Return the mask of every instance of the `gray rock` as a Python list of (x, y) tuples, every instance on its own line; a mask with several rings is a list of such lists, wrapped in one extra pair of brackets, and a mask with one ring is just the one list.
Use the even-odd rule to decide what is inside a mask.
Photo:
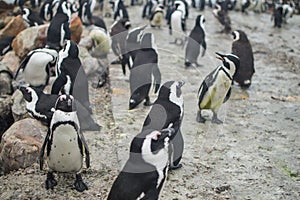
[(4, 120), (5, 119), (10, 115), (11, 111), (11, 107), (13, 103), (11, 96), (5, 95), (7, 96), (0, 96), (0, 118), (1, 116)]
[(29, 117), (29, 115), (26, 109), (26, 103), (21, 92), (22, 91), (16, 90), (13, 95), (12, 98), (13, 104), (11, 110), (12, 108), (12, 114), (15, 121), (18, 121), (25, 118)]
[(10, 171), (16, 170), (20, 168), (25, 168), (31, 165), (37, 161), (38, 155), (47, 131), (47, 127), (43, 125), (38, 121), (31, 118), (27, 118), (14, 123), (3, 135), (0, 145), (0, 167), (4, 173), (8, 173)]
[(11, 71), (2, 63), (0, 61), (0, 95), (9, 95), (13, 93), (13, 89), (12, 84), (13, 75)]

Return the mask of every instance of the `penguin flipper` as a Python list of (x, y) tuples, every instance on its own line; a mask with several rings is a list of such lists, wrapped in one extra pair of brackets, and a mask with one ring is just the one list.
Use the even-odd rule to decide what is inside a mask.
[(202, 45), (203, 49), (201, 57), (202, 56), (203, 57), (205, 55), (206, 49), (207, 48), (205, 40), (203, 40)]
[(40, 151), (39, 156), (40, 170), (43, 170), (44, 158), (44, 153), (46, 145), (47, 145), (50, 134), (50, 128), (49, 128), (45, 139)]
[(90, 155), (88, 147), (84, 137), (81, 131), (79, 131), (79, 137), (84, 147), (85, 157), (86, 155), (85, 159), (86, 167), (89, 168), (90, 166)]
[(27, 64), (28, 62), (31, 57), (33, 53), (33, 51), (29, 53), (23, 60), (20, 64), (18, 70), (17, 69), (16, 73), (14, 77), (14, 79), (15, 81), (21, 69), (24, 70), (26, 66), (26, 62)]
[(51, 93), (52, 94), (58, 94), (62, 88), (67, 82), (67, 78), (64, 72), (61, 72), (61, 73), (55, 80), (52, 86)]
[(223, 101), (224, 104), (230, 97), (231, 95), (231, 87), (230, 87)]
[(158, 92), (161, 82), (161, 74), (160, 72), (157, 64), (155, 64), (155, 66), (153, 68), (153, 73), (154, 79), (155, 89), (154, 93), (156, 94)]

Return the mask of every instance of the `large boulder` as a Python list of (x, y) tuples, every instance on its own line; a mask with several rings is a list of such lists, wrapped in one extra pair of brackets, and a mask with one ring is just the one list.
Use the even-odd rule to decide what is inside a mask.
[(0, 145), (0, 167), (4, 173), (8, 173), (9, 171), (16, 170), (20, 168), (25, 168), (31, 165), (36, 162), (43, 142), (47, 131), (47, 127), (43, 125), (38, 121), (31, 118), (27, 118), (20, 121), (16, 122), (3, 134), (2, 139)]
[(13, 92), (12, 82), (13, 76), (12, 72), (2, 63), (0, 61), (0, 95), (11, 95)]
[(13, 93), (12, 98), (13, 104), (11, 108), (14, 121), (18, 121), (23, 119), (26, 118), (30, 117), (26, 109), (26, 101), (24, 99), (22, 94), (20, 90), (17, 90)]
[(7, 66), (10, 70), (11, 71), (14, 73), (16, 72), (19, 66), (20, 62), (20, 58), (16, 55), (14, 51), (10, 51), (6, 53), (1, 61), (5, 66)]
[(44, 47), (46, 44), (47, 32), (49, 25), (50, 24), (43, 24), (43, 25), (31, 27), (28, 28), (19, 33), (13, 41), (12, 46), (12, 47), (16, 54), (18, 56), (22, 59), (32, 50)]
[(18, 16), (12, 18), (9, 22), (4, 28), (0, 30), (0, 39), (3, 38), (7, 37), (16, 36), (22, 31), (27, 28), (27, 25), (23, 19), (22, 15), (18, 15)]

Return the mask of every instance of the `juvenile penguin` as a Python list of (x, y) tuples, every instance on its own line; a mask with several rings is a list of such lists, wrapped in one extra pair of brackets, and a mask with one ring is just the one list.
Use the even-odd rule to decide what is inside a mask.
[(219, 4), (216, 4), (216, 8), (213, 10), (213, 14), (220, 23), (223, 27), (224, 25), (224, 29), (219, 32), (221, 33), (225, 33), (227, 34), (231, 32), (231, 21), (227, 10)]
[(198, 57), (200, 53), (200, 48), (202, 45), (202, 58), (205, 54), (206, 49), (205, 32), (204, 25), (205, 19), (203, 15), (198, 15), (196, 19), (196, 22), (194, 27), (190, 33), (187, 43), (185, 53), (185, 66), (188, 67), (194, 64), (197, 66), (200, 66), (197, 61)]
[(91, 108), (89, 99), (88, 82), (87, 76), (81, 64), (79, 56), (79, 51), (78, 47), (76, 43), (70, 40), (68, 40), (65, 44), (64, 48), (59, 52), (58, 61), (57, 60), (56, 71), (57, 77), (54, 82), (52, 86), (51, 94), (59, 94), (60, 91), (65, 94), (73, 95), (75, 99), (79, 101), (84, 107), (92, 113), (92, 109)]
[(70, 40), (71, 34), (69, 26), (70, 24), (70, 19), (71, 15), (70, 4), (66, 1), (61, 1), (58, 7), (57, 12), (51, 21), (49, 27), (47, 31), (47, 35), (46, 46), (47, 47), (59, 50), (63, 47), (64, 43), (66, 40)]
[(186, 27), (185, 4), (181, 1), (177, 1), (173, 4), (175, 5), (175, 9), (172, 13), (170, 17), (169, 30), (170, 35), (172, 35), (175, 40), (174, 43), (179, 45), (183, 45), (184, 43), (183, 39), (185, 31), (186, 31)]
[(155, 9), (155, 10), (151, 15), (149, 21), (150, 19), (150, 23), (151, 27), (156, 27), (161, 28), (163, 22), (164, 10), (164, 6), (161, 4), (159, 4)]
[(149, 130), (143, 131), (136, 136), (134, 138), (131, 143), (129, 159), (127, 161), (121, 172), (115, 180), (108, 196), (108, 200), (115, 200), (152, 199), (150, 200), (158, 199), (167, 177), (168, 167), (169, 147), (169, 143), (175, 133), (173, 128), (169, 128), (158, 131), (159, 130)]
[[(47, 94), (42, 91), (42, 90), (30, 87), (24, 87), (22, 86), (18, 88), (21, 91), (26, 102), (26, 109), (31, 116), (36, 119), (40, 121), (44, 124), (48, 126), (50, 124), (53, 114), (52, 108), (54, 108), (56, 102), (59, 97), (59, 95), (53, 94)], [(75, 104), (76, 108), (81, 129), (81, 130), (98, 131), (100, 130), (100, 126), (95, 122), (91, 116), (90, 112), (78, 101), (75, 98)]]
[(23, 8), (22, 12), (22, 16), (24, 20), (29, 27), (33, 26), (37, 26), (43, 24), (44, 24), (44, 22), (42, 18), (40, 18), (39, 14), (35, 12), (28, 8)]
[(83, 158), (85, 155), (85, 162), (88, 169), (90, 166), (90, 160), (88, 147), (84, 137), (81, 131), (77, 115), (74, 104), (74, 98), (69, 95), (61, 95), (57, 100), (55, 106), (55, 110), (45, 139), (41, 149), (39, 157), (40, 165), (40, 169), (43, 170), (44, 152), (46, 147), (46, 160), (48, 165), (48, 169), (47, 178), (45, 182), (45, 189), (53, 189), (57, 185), (57, 181), (55, 180), (53, 172), (63, 172), (76, 173), (76, 180), (74, 184), (76, 190), (80, 192), (88, 189), (87, 185), (83, 181), (81, 175), (81, 171), (83, 164)]
[(233, 77), (233, 80), (237, 82), (241, 87), (246, 88), (250, 87), (252, 77), (255, 72), (254, 65), (254, 58), (252, 48), (250, 43), (245, 32), (240, 30), (237, 30), (232, 32), (233, 37), (232, 50), (232, 54), (238, 56), (240, 60), (240, 64), (239, 68), (237, 68), (235, 73)]
[(184, 146), (184, 142), (182, 134), (180, 129), (184, 114), (184, 108), (182, 92), (181, 88), (185, 83), (182, 81), (168, 81), (161, 86), (158, 96), (150, 110), (143, 124), (142, 130), (160, 130), (166, 128), (174, 128), (175, 132), (174, 138), (171, 139), (170, 145), (170, 149), (169, 153), (170, 153), (169, 159), (170, 169), (176, 169), (181, 167), (182, 165), (180, 162), (182, 157)]
[(213, 114), (212, 122), (217, 124), (221, 124), (223, 122), (217, 117), (217, 113), (221, 105), (226, 102), (229, 98), (231, 93), (231, 87), (233, 79), (233, 76), (240, 64), (239, 58), (235, 55), (231, 54), (224, 54), (216, 53), (218, 58), (223, 62), (223, 65), (219, 66), (209, 74), (205, 78), (200, 86), (198, 93), (198, 106), (199, 110), (198, 111), (196, 121), (203, 124), (206, 120), (202, 117), (201, 112), (204, 109), (208, 109), (212, 110)]
[[(152, 84), (155, 87), (154, 92), (155, 94), (157, 92), (160, 86), (161, 80), (161, 75), (160, 71), (158, 67), (158, 56), (156, 46), (154, 40), (154, 35), (151, 33), (145, 33), (141, 39), (141, 43), (140, 50), (138, 51), (134, 60), (132, 69), (130, 71), (130, 88), (131, 96), (129, 102), (129, 110), (133, 109), (137, 106), (145, 99), (144, 105), (149, 106), (151, 105), (150, 101), (149, 92)], [(152, 76), (155, 78), (152, 80)]]
[(48, 85), (50, 77), (50, 67), (55, 66), (58, 55), (57, 51), (53, 49), (45, 48), (39, 48), (41, 49), (37, 49), (30, 51), (20, 64), (20, 65), (15, 75), (15, 80), (17, 79), (20, 72), (23, 76), (24, 79), (30, 86), (38, 88), (43, 89)]

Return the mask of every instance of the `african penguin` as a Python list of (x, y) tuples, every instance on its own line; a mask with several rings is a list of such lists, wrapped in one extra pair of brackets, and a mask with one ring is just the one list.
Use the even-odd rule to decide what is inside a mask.
[(283, 22), (286, 23), (288, 22), (286, 21), (290, 18), (292, 18), (294, 11), (294, 9), (295, 5), (293, 1), (292, 1), (288, 4), (284, 4), (282, 5), (283, 11)]
[[(181, 1), (175, 1), (174, 6), (175, 4), (175, 9), (172, 13), (170, 17), (169, 31), (170, 35), (172, 35), (175, 40), (174, 42), (177, 46), (177, 44), (182, 45), (184, 44), (183, 40), (184, 34), (186, 30), (186, 25), (185, 6), (183, 2)], [(179, 40), (179, 44), (178, 42)]]
[(113, 17), (114, 20), (125, 19), (129, 19), (128, 11), (127, 10), (124, 4), (123, 0), (115, 0), (113, 3), (114, 16)]
[(182, 157), (184, 146), (184, 142), (182, 134), (180, 129), (184, 114), (184, 108), (182, 92), (181, 88), (185, 83), (182, 81), (167, 81), (160, 88), (158, 96), (150, 110), (143, 124), (142, 131), (149, 130), (160, 130), (166, 128), (174, 128), (175, 134), (170, 143), (170, 154), (169, 159), (170, 169), (176, 169), (182, 166), (180, 162)]
[(38, 88), (43, 89), (48, 85), (50, 77), (50, 68), (55, 65), (57, 58), (58, 54), (56, 50), (48, 48), (39, 48), (41, 49), (36, 49), (29, 52), (25, 58), (22, 61), (15, 75), (15, 80), (17, 79), (20, 72), (23, 76), (24, 79), (30, 86)]
[(1, 38), (0, 41), (0, 56), (3, 56), (4, 55), (11, 50), (12, 50), (12, 42), (15, 37), (16, 36), (12, 36), (10, 37)]
[(212, 110), (213, 114), (212, 122), (217, 124), (221, 124), (223, 122), (217, 117), (217, 113), (221, 105), (226, 102), (229, 98), (231, 93), (231, 87), (233, 79), (234, 72), (239, 68), (239, 59), (236, 55), (230, 54), (224, 54), (216, 53), (218, 58), (223, 62), (223, 65), (219, 66), (209, 74), (205, 78), (200, 86), (198, 93), (198, 106), (199, 110), (198, 111), (196, 121), (203, 124), (206, 120), (202, 117), (201, 112), (204, 109), (208, 109)]
[(233, 80), (237, 82), (240, 86), (244, 88), (248, 88), (251, 84), (251, 80), (254, 73), (255, 73), (254, 64), (254, 58), (252, 48), (250, 43), (245, 32), (240, 30), (237, 30), (232, 32), (233, 37), (233, 41), (231, 51), (231, 53), (239, 57), (240, 61), (240, 65), (239, 68), (237, 68), (235, 73), (233, 77)]
[(196, 66), (200, 66), (197, 61), (198, 57), (200, 53), (200, 48), (202, 45), (202, 58), (205, 54), (206, 49), (205, 32), (204, 25), (205, 19), (203, 15), (198, 15), (196, 19), (196, 22), (194, 27), (191, 31), (189, 35), (186, 47), (185, 54), (185, 66), (188, 67), (195, 64)]
[(44, 24), (43, 18), (42, 20), (39, 15), (39, 14), (35, 12), (28, 8), (23, 8), (22, 12), (22, 16), (24, 20), (29, 27), (33, 26), (37, 26), (43, 24)]
[(220, 4), (216, 4), (216, 8), (213, 10), (213, 14), (221, 24), (221, 25), (225, 27), (224, 28), (221, 32), (220, 30), (221, 33), (226, 33), (227, 34), (231, 32), (231, 21), (229, 16), (227, 10), (224, 9)]
[(168, 169), (169, 145), (170, 140), (174, 137), (175, 132), (173, 128), (168, 128), (161, 130), (145, 130), (135, 136), (130, 145), (130, 153), (129, 158), (113, 184), (108, 196), (108, 200), (118, 200), (149, 199), (154, 200), (159, 199), (159, 196), (166, 180)]
[(149, 21), (150, 19), (150, 23), (151, 27), (156, 27), (161, 28), (163, 22), (164, 10), (164, 6), (161, 4), (159, 4), (155, 9), (155, 10), (151, 15)]
[(85, 159), (86, 167), (89, 168), (90, 166), (90, 160), (88, 147), (85, 141), (85, 139), (81, 131), (77, 115), (74, 104), (74, 98), (70, 95), (61, 95), (57, 100), (55, 106), (55, 110), (45, 139), (41, 149), (39, 157), (40, 165), (40, 169), (43, 170), (44, 155), (45, 147), (46, 149), (46, 160), (48, 165), (48, 169), (47, 178), (45, 182), (45, 186), (47, 190), (52, 189), (57, 185), (57, 181), (55, 180), (53, 172), (67, 172), (76, 173), (76, 180), (74, 184), (76, 190), (80, 192), (88, 189), (87, 185), (83, 181), (80, 173), (83, 166), (83, 158), (85, 154)]
[(146, 0), (146, 2), (143, 8), (142, 14), (142, 18), (150, 18), (151, 15), (154, 7), (157, 5), (157, 1), (155, 0)]
[[(158, 91), (161, 81), (161, 75), (160, 71), (158, 67), (158, 56), (156, 46), (154, 42), (154, 35), (151, 33), (145, 33), (141, 39), (141, 43), (140, 50), (137, 51), (130, 73), (129, 82), (130, 80), (130, 90), (131, 94), (129, 102), (129, 110), (133, 109), (137, 106), (145, 99), (144, 105), (149, 106), (151, 105), (150, 101), (149, 92), (152, 84), (154, 87), (154, 94)], [(152, 80), (152, 76), (154, 77)]]
[(70, 27), (69, 28), (70, 22), (71, 12), (70, 8), (70, 4), (69, 4), (65, 1), (61, 1), (61, 2), (58, 7), (57, 12), (51, 21), (49, 27), (47, 31), (47, 35), (46, 46), (47, 47), (55, 49), (60, 50), (64, 44), (66, 40), (69, 40), (71, 36)]
[[(42, 91), (42, 90), (30, 87), (26, 87), (20, 86), (18, 89), (21, 91), (26, 102), (26, 109), (30, 115), (31, 116), (36, 119), (40, 121), (44, 124), (48, 126), (50, 124), (53, 114), (52, 108), (54, 108), (56, 102), (59, 96), (60, 95), (52, 94), (47, 94)], [(78, 101), (75, 98), (75, 104), (76, 108), (81, 129), (81, 130), (86, 131), (84, 130), (93, 131), (100, 131), (100, 126), (95, 122), (91, 116), (90, 112)]]
[(60, 50), (56, 67), (56, 71), (57, 77), (54, 82), (52, 86), (51, 94), (59, 94), (60, 90), (64, 94), (68, 94), (73, 95), (75, 99), (79, 101), (84, 107), (92, 113), (92, 109), (91, 108), (89, 99), (88, 82), (87, 76), (84, 70), (79, 57), (79, 50), (77, 44), (71, 40), (67, 40), (62, 50)]

